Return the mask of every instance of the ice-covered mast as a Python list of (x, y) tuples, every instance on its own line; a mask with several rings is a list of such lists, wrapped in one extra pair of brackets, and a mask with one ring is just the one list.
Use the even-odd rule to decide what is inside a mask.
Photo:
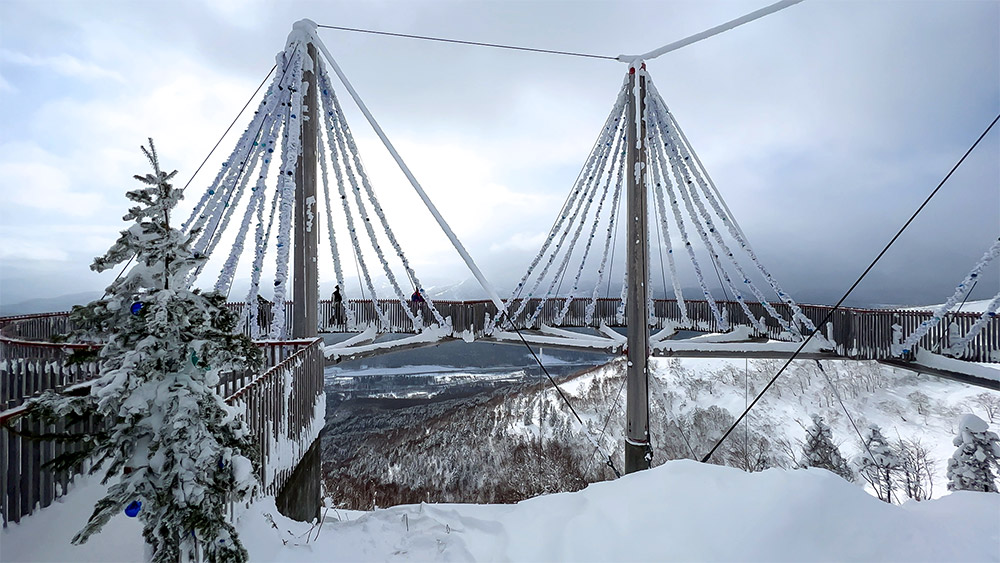
[(649, 259), (647, 214), (646, 157), (646, 76), (645, 65), (640, 58), (630, 63), (627, 89), (626, 136), (627, 157), (626, 163), (627, 233), (627, 267), (628, 295), (626, 304), (627, 326), (627, 363), (625, 472), (629, 473), (650, 468), (651, 457), (648, 414), (649, 310), (647, 305), (649, 272)]

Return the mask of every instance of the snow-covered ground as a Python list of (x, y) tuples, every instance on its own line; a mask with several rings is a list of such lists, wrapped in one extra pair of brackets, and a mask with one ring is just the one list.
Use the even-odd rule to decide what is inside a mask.
[[(410, 505), (364, 513), (328, 510), (321, 528), (284, 519), (275, 509), (273, 499), (261, 499), (239, 519), (239, 530), (254, 562), (416, 561), (1000, 561), (1000, 494), (958, 492), (939, 499), (896, 506), (880, 502), (859, 488), (824, 470), (768, 470), (757, 473), (681, 460), (576, 492), (547, 495), (512, 505)], [(85, 479), (68, 497), (0, 533), (3, 561), (143, 561), (143, 545), (137, 520), (120, 515), (86, 545), (72, 546), (68, 541), (85, 520), (102, 489), (95, 479)]]
[[(408, 505), (368, 512), (326, 511), (322, 528), (286, 520), (275, 509), (273, 499), (261, 499), (240, 517), (238, 528), (253, 561), (613, 561), (1000, 561), (1000, 494), (947, 492), (943, 464), (955, 449), (951, 442), (959, 416), (971, 411), (987, 418), (976, 399), (983, 389), (865, 362), (822, 362), (859, 427), (877, 422), (889, 438), (920, 439), (928, 448), (936, 466), (933, 500), (890, 505), (873, 498), (859, 483), (851, 483), (823, 470), (770, 469), (754, 473), (686, 460), (671, 461), (645, 472), (592, 485), (582, 491), (541, 496), (513, 505)], [(82, 478), (66, 497), (0, 533), (0, 561), (143, 561), (143, 545), (138, 521), (119, 514), (88, 544), (73, 547), (68, 541), (82, 526), (104, 489), (94, 478)], [(775, 361), (653, 359), (651, 368), (659, 384), (651, 388), (651, 418), (685, 416), (699, 406), (716, 405), (736, 415), (774, 373)], [(754, 409), (749, 430), (795, 445), (811, 413), (824, 415), (846, 458), (861, 453), (851, 425), (815, 361), (795, 363)], [(617, 393), (612, 366), (580, 376), (562, 386), (585, 419), (600, 428), (609, 407), (606, 401), (590, 404), (586, 399), (601, 385)], [(609, 446), (620, 441), (620, 416), (614, 416), (604, 440)], [(542, 398), (559, 409), (558, 400), (549, 389)], [(710, 444), (694, 442), (699, 454)]]

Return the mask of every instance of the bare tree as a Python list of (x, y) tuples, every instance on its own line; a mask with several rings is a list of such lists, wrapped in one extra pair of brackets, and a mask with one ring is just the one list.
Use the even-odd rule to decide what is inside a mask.
[(935, 460), (930, 455), (930, 450), (917, 437), (909, 440), (900, 438), (895, 446), (901, 460), (900, 477), (900, 484), (903, 491), (906, 496), (918, 501), (931, 499), (933, 492), (933, 484)]
[(1000, 395), (994, 393), (984, 392), (977, 395), (971, 399), (974, 405), (979, 407), (983, 410), (991, 424), (996, 423), (1000, 416)]

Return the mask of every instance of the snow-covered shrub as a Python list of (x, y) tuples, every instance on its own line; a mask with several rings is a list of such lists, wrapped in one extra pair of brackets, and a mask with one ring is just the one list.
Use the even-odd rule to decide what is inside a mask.
[(802, 454), (801, 467), (816, 467), (826, 469), (840, 476), (849, 481), (854, 481), (855, 475), (833, 441), (831, 429), (819, 415), (813, 414), (812, 418), (813, 424), (806, 429), (806, 436), (802, 448)]
[(948, 462), (947, 474), (949, 481), (947, 486), (949, 490), (966, 490), (986, 492), (998, 492), (996, 481), (996, 471), (1000, 462), (1000, 440), (995, 432), (989, 431), (987, 423), (975, 415), (967, 414), (962, 417), (959, 423), (959, 431), (953, 442), (958, 448)]
[(902, 461), (898, 454), (881, 432), (880, 428), (872, 423), (863, 439), (862, 450), (857, 459), (858, 471), (862, 478), (870, 484), (879, 499), (888, 503), (892, 503), (893, 491), (898, 487), (898, 474), (902, 466)]
[(28, 403), (29, 412), (44, 419), (75, 414), (101, 417), (107, 422), (106, 431), (83, 440), (93, 471), (101, 470), (110, 486), (81, 531), (72, 539), (83, 544), (121, 510), (142, 520), (144, 540), (152, 546), (154, 562), (194, 560), (199, 550), (208, 561), (247, 561), (247, 554), (227, 516), (230, 501), (248, 500), (257, 484), (251, 460), (253, 449), (246, 426), (215, 390), (222, 373), (261, 367), (260, 351), (245, 336), (233, 334), (237, 318), (227, 310), (225, 295), (189, 290), (185, 281), (189, 273), (206, 259), (189, 250), (194, 234), (170, 228), (170, 211), (183, 195), (168, 182), (177, 172), (162, 172), (151, 139), (149, 149), (142, 147), (155, 173), (135, 177), (145, 186), (125, 193), (135, 204), (123, 218), (133, 223), (104, 255), (95, 259), (91, 269), (102, 272), (134, 258), (136, 264), (108, 287), (105, 298), (74, 309), (70, 318), (77, 328), (71, 340), (104, 343), (99, 355), (100, 373), (87, 396), (66, 396), (50, 392)]

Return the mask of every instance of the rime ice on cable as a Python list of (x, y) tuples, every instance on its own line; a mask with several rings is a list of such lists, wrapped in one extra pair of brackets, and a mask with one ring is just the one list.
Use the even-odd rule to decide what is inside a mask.
[[(292, 295), (290, 265), (294, 229), (302, 228), (312, 236), (328, 238), (337, 286), (349, 293), (344, 277), (344, 260), (358, 264), (358, 275), (363, 284), (360, 297), (370, 297), (373, 314), (365, 322), (374, 324), (380, 333), (400, 330), (420, 332), (430, 328), (452, 326), (428, 297), (419, 308), (409, 303), (409, 290), (403, 287), (396, 273), (400, 268), (416, 290), (422, 285), (394, 232), (362, 164), (361, 157), (322, 59), (310, 55), (313, 46), (330, 56), (315, 34), (316, 24), (304, 19), (293, 26), (284, 50), (276, 55), (276, 72), (245, 131), (183, 226), (193, 239), (193, 254), (201, 258), (215, 255), (226, 233), (235, 231), (233, 244), (225, 251), (224, 262), (213, 287), (219, 292), (229, 293), (244, 254), (252, 254), (247, 266), (251, 283), (240, 313), (240, 328), (255, 337), (264, 334), (273, 339), (286, 339), (290, 322), (286, 317), (286, 304), (299, 297)], [(295, 213), (299, 163), (312, 153), (303, 152), (310, 146), (317, 147), (318, 170), (323, 191), (312, 196), (301, 217)], [(347, 330), (360, 330), (358, 315), (362, 307), (345, 298), (342, 311), (334, 311), (336, 318), (343, 314)], [(305, 107), (309, 91), (308, 72), (316, 77), (316, 108)], [(379, 275), (388, 280), (392, 299), (386, 300), (375, 283)], [(261, 284), (273, 290), (273, 304), (263, 300)], [(331, 181), (336, 181), (340, 203), (331, 201)], [(188, 275), (187, 284), (193, 284), (201, 272), (200, 268)], [(319, 328), (338, 319), (320, 317)], [(302, 137), (315, 131), (315, 140)], [(341, 74), (332, 58), (328, 62)], [(253, 232), (253, 245), (246, 243)], [(373, 264), (370, 258), (373, 253), (378, 260)], [(352, 244), (344, 245), (345, 236)]]
[[(649, 243), (656, 242), (669, 265), (670, 284), (681, 315), (681, 327), (696, 330), (708, 328), (704, 318), (693, 322), (690, 311), (696, 302), (684, 298), (676, 246), (683, 246), (688, 270), (696, 280), (718, 331), (727, 331), (735, 324), (752, 326), (757, 335), (801, 341), (803, 330), (811, 331), (816, 329), (759, 260), (654, 86), (644, 66), (634, 60), (629, 67), (646, 81), (645, 114), (636, 116), (634, 124), (625, 109), (627, 100), (638, 106), (638, 87), (630, 91), (625, 82), (590, 154), (538, 254), (533, 258), (507, 303), (521, 299), (510, 317), (523, 326), (536, 326), (548, 300), (562, 300), (554, 317), (555, 325), (564, 323), (588, 273), (596, 269), (597, 282), (590, 292), (583, 319), (588, 327), (593, 325), (598, 298), (608, 290), (601, 285), (611, 272), (620, 271), (621, 302), (616, 315), (619, 322), (625, 321), (627, 287), (631, 283), (652, 285), (652, 268), (647, 268), (649, 280), (632, 280), (608, 258), (615, 255), (613, 244), (620, 226), (621, 182), (624, 174), (633, 174), (653, 196), (650, 214), (660, 234), (656, 235), (647, 229)], [(719, 304), (700, 263), (698, 249), (704, 249), (719, 277), (723, 290), (734, 295), (734, 304)], [(647, 157), (628, 171), (625, 156), (626, 125), (641, 130), (645, 124), (645, 138), (637, 136), (636, 144)], [(769, 302), (756, 281), (761, 277), (788, 310), (787, 317)], [(603, 224), (606, 235), (599, 261), (592, 252), (593, 240)], [(560, 295), (569, 267), (575, 264), (575, 274), (567, 295)], [(651, 291), (646, 293), (652, 322), (654, 309)], [(615, 184), (610, 206), (606, 204), (612, 180)], [(779, 330), (769, 329), (767, 317), (771, 318)], [(530, 301), (534, 309), (524, 317)], [(582, 245), (578, 243), (584, 232), (587, 238)], [(755, 270), (743, 267), (746, 262), (753, 264)], [(759, 307), (761, 318), (752, 307)]]
[[(998, 238), (964, 279), (958, 285), (952, 296), (943, 304), (935, 310), (932, 318), (922, 322), (901, 344), (893, 345), (893, 354), (899, 356), (914, 351), (916, 345), (928, 332), (932, 328), (940, 322), (959, 300), (968, 295), (982, 273), (994, 259), (1000, 256), (1000, 238)], [(950, 349), (945, 352), (955, 356), (961, 356), (965, 351), (969, 343), (995, 315), (1000, 305), (1000, 292), (993, 299), (977, 321), (963, 337), (952, 343)]]

